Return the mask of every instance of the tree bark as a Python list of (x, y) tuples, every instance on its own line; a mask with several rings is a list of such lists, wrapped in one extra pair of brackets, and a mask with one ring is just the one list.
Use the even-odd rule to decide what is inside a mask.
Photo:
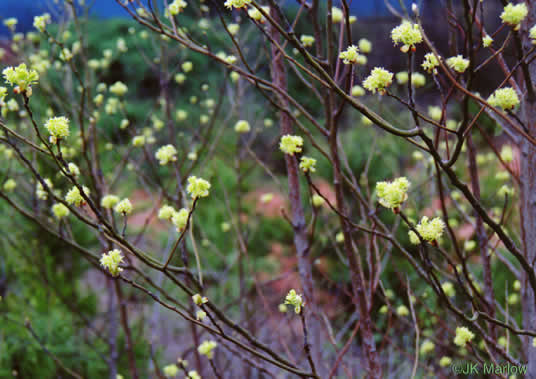
[[(523, 252), (533, 268), (536, 257), (536, 147), (523, 138), (520, 147), (521, 151), (520, 158), (520, 203), (521, 229), (523, 245)], [(533, 331), (536, 327), (536, 305), (533, 291), (527, 279), (527, 274), (523, 270), (522, 281), (522, 299), (523, 327)], [(536, 137), (536, 99), (530, 95), (534, 91), (528, 91), (527, 95), (522, 97), (522, 119), (528, 129), (528, 134), (532, 137)], [(529, 8), (529, 14), (521, 32), (524, 50), (527, 51), (533, 46), (529, 38), (528, 29), (536, 23), (536, 5), (535, 1), (525, 2)], [(532, 344), (532, 338), (524, 336), (523, 340), (527, 361), (527, 378), (536, 378), (536, 348)], [(532, 61), (527, 68), (531, 78), (536, 78), (536, 62)]]
[[(311, 355), (321, 375), (324, 370), (321, 357), (320, 319), (314, 296), (314, 287), (312, 273), (312, 264), (308, 255), (309, 250), (306, 221), (300, 192), (299, 169), (296, 157), (285, 154), (285, 160), (288, 178), (289, 196), (291, 208), (291, 219), (294, 231), (294, 243), (298, 260), (298, 270), (306, 306), (308, 310), (305, 314), (305, 322), (308, 333), (308, 341), (311, 347)], [(283, 91), (287, 92), (287, 77), (283, 57), (277, 48), (273, 43), (271, 48), (272, 58), (272, 80), (274, 85)], [(278, 102), (282, 109), (279, 113), (281, 135), (293, 134), (292, 120), (285, 110), (290, 108), (288, 102), (283, 96), (278, 96)], [(273, 40), (279, 42), (280, 35), (277, 29), (271, 25), (270, 33)], [(277, 11), (272, 8), (270, 14), (277, 23), (278, 20)]]

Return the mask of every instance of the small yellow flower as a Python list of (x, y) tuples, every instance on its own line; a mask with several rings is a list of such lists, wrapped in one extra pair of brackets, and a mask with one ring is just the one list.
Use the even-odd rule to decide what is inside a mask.
[(424, 60), (421, 65), (428, 73), (437, 74), (437, 67), (439, 66), (439, 62), (438, 57), (437, 57), (432, 53), (428, 53), (424, 56)]
[(520, 291), (521, 289), (521, 284), (519, 280), (515, 280), (513, 284), (513, 287), (515, 291)]
[(119, 267), (119, 264), (123, 262), (123, 257), (120, 250), (115, 249), (101, 255), (100, 264), (109, 271), (112, 276), (118, 276), (123, 269)]
[(169, 13), (174, 16), (178, 14), (184, 10), (185, 7), (186, 9), (187, 3), (187, 2), (183, 0), (174, 0), (168, 7)]
[(113, 94), (117, 96), (123, 96), (127, 93), (128, 89), (128, 87), (123, 83), (119, 81), (110, 86), (109, 91)]
[(171, 220), (174, 215), (176, 214), (176, 210), (171, 206), (167, 205), (165, 205), (161, 207), (158, 214), (158, 218), (164, 220)]
[(246, 133), (250, 131), (251, 130), (249, 122), (245, 120), (239, 120), (235, 125), (235, 127), (234, 128), (237, 133)]
[(235, 23), (232, 23), (228, 25), (228, 30), (230, 34), (234, 36), (235, 35), (237, 34), (240, 28), (240, 25)]
[(343, 12), (340, 8), (334, 7), (333, 6), (331, 10), (332, 16), (332, 22), (335, 23), (340, 23), (343, 19)]
[(185, 61), (181, 66), (182, 70), (186, 73), (192, 71), (193, 67), (193, 63), (189, 61)]
[(398, 84), (400, 85), (404, 85), (408, 82), (409, 78), (409, 75), (407, 71), (402, 71), (395, 74), (395, 78)]
[(302, 151), (303, 143), (303, 138), (299, 136), (285, 135), (281, 137), (279, 146), (281, 151), (289, 155), (293, 155)]
[(205, 355), (208, 359), (212, 359), (214, 355), (214, 350), (217, 346), (216, 342), (212, 340), (208, 341), (206, 341), (202, 342), (198, 348), (198, 352), (202, 355)]
[(536, 25), (535, 25), (531, 27), (529, 31), (529, 36), (532, 41), (532, 44), (536, 44)]
[(60, 116), (62, 117), (57, 117), (51, 118), (45, 122), (45, 127), (50, 135), (49, 139), (52, 144), (56, 144), (57, 140), (68, 137), (70, 133), (69, 128), (69, 121), (66, 117)]
[(461, 55), (456, 55), (458, 56), (448, 58), (446, 61), (447, 65), (454, 70), (459, 73), (463, 73), (468, 67), (470, 62)]
[(119, 197), (118, 197), (114, 195), (105, 195), (101, 200), (101, 206), (106, 209), (112, 209), (119, 201)]
[(26, 64), (22, 63), (16, 67), (8, 67), (3, 70), (2, 73), (6, 82), (8, 82), (10, 85), (18, 87), (18, 90), (24, 92), (28, 91), (31, 85), (37, 83), (39, 79), (39, 76), (36, 70), (30, 69), (27, 68)]
[(196, 294), (192, 296), (192, 299), (195, 304), (199, 306), (208, 302), (208, 300), (206, 297), (202, 297), (200, 294)]
[(186, 226), (189, 214), (189, 210), (185, 208), (183, 208), (176, 212), (171, 216), (171, 221), (175, 227), (176, 227), (178, 232), (182, 232)]
[(115, 208), (114, 208), (117, 213), (120, 213), (124, 215), (127, 215), (131, 213), (133, 209), (133, 207), (129, 199), (125, 198), (118, 203), (116, 204)]
[(438, 106), (429, 106), (428, 109), (428, 114), (432, 120), (436, 121), (440, 121), (442, 116), (442, 111), (440, 107)]
[(325, 203), (325, 202), (324, 198), (317, 194), (314, 194), (312, 197), (312, 203), (314, 207), (319, 207)]
[[(253, 8), (248, 10), (248, 16), (253, 19), (257, 21), (262, 23), (265, 22), (265, 18), (263, 14), (256, 8)], [(271, 13), (270, 12), (270, 8), (266, 6), (262, 6), (261, 9), (267, 14)]]
[(198, 310), (196, 313), (196, 320), (203, 321), (207, 315), (206, 312), (202, 311), (203, 310)]
[(301, 295), (297, 294), (295, 290), (291, 289), (285, 298), (284, 304), (287, 304), (293, 306), (296, 314), (300, 314), (301, 310), (304, 305), (304, 303)]
[(300, 162), (299, 167), (303, 172), (308, 173), (306, 172), (314, 173), (316, 170), (316, 159), (310, 157), (302, 156)]
[(52, 206), (52, 211), (55, 217), (59, 220), (63, 218), (68, 216), (70, 213), (69, 209), (63, 204), (61, 203), (57, 203)]
[(141, 147), (145, 145), (146, 140), (145, 136), (141, 135), (137, 136), (134, 136), (132, 140), (132, 145), (135, 147)]
[[(437, 217), (431, 220), (429, 220), (427, 216), (423, 216), (419, 224), (415, 228), (424, 240), (432, 243), (433, 242), (438, 240), (441, 236), (445, 227), (445, 225), (441, 218)], [(413, 239), (412, 243), (416, 243)], [(410, 240), (412, 238), (410, 233)], [(420, 241), (417, 239), (418, 243)]]
[(352, 45), (348, 47), (346, 51), (341, 52), (339, 55), (339, 59), (343, 59), (343, 63), (346, 64), (356, 64), (359, 54), (359, 50), (357, 46), (353, 45)]
[(264, 193), (260, 198), (261, 203), (265, 204), (270, 202), (273, 198), (273, 193)]
[[(65, 197), (65, 201), (66, 200), (68, 204), (73, 204), (77, 206), (81, 206), (85, 203), (85, 199), (82, 196), (78, 188), (79, 187), (73, 186), (68, 192)], [(83, 185), (82, 189), (84, 194), (88, 197), (90, 193), (89, 189)]]
[(178, 73), (174, 76), (174, 80), (179, 84), (183, 84), (184, 83), (186, 79), (186, 75), (182, 73)]
[(493, 42), (493, 38), (490, 36), (486, 34), (483, 38), (482, 41), (483, 47), (490, 47)]
[(401, 305), (396, 308), (396, 314), (401, 317), (406, 317), (409, 315), (409, 311), (407, 307), (405, 305)]
[(516, 91), (510, 87), (506, 87), (504, 88), (498, 89), (488, 98), (488, 102), (493, 106), (501, 108), (505, 110), (513, 109), (515, 106), (519, 105), (520, 101)]
[(15, 180), (10, 178), (11, 179), (6, 180), (3, 186), (4, 191), (9, 192), (13, 191), (16, 188), (17, 184)]
[(11, 17), (4, 20), (3, 23), (6, 27), (12, 31), (14, 31), (18, 22), (19, 21), (15, 18)]
[(455, 344), (461, 347), (465, 347), (465, 345), (473, 339), (475, 335), (466, 327), (457, 327), (456, 330), (456, 335), (454, 341)]
[(391, 182), (387, 182), (383, 181), (376, 184), (376, 192), (379, 199), (379, 203), (383, 206), (387, 208), (395, 210), (401, 206), (401, 204), (408, 198), (407, 192), (410, 186), (410, 182), (404, 177), (400, 177)]
[(164, 376), (169, 378), (174, 377), (178, 374), (179, 370), (179, 369), (176, 364), (171, 364), (169, 365), (168, 365), (163, 368), (163, 372)]
[(456, 293), (454, 287), (454, 285), (450, 282), (446, 282), (441, 285), (442, 289), (448, 297), (454, 297)]
[(366, 54), (370, 53), (372, 49), (372, 43), (367, 39), (363, 38), (358, 41), (358, 46), (360, 51)]
[(425, 355), (429, 353), (434, 351), (435, 347), (435, 345), (432, 341), (428, 340), (425, 340), (422, 344), (420, 348), (420, 353), (421, 355)]
[(309, 35), (301, 35), (300, 40), (304, 47), (310, 47), (314, 45), (315, 39), (313, 36)]
[(251, 4), (251, 0), (226, 0), (224, 4), (225, 6), (226, 7), (230, 9), (235, 8), (239, 9), (240, 8), (246, 7), (247, 5)]
[(513, 154), (513, 150), (511, 146), (509, 145), (503, 145), (503, 146), (501, 149), (500, 156), (502, 161), (503, 161), (506, 163), (511, 163), (513, 160), (514, 155)]
[(46, 25), (50, 23), (51, 21), (51, 17), (49, 13), (46, 13), (40, 16), (35, 16), (33, 20), (33, 25), (38, 31), (43, 32), (45, 31), (46, 27)]
[(442, 356), (439, 362), (439, 365), (442, 367), (447, 367), (451, 365), (452, 361), (452, 359), (450, 357), (446, 356)]
[(190, 176), (188, 179), (188, 184), (186, 189), (193, 199), (201, 197), (205, 197), (209, 196), (209, 191), (212, 185), (207, 181), (201, 178), (197, 178), (196, 176)]
[(387, 87), (392, 84), (393, 75), (392, 73), (380, 67), (377, 67), (372, 70), (370, 75), (367, 77), (363, 83), (363, 87), (374, 93), (378, 90), (380, 93), (384, 92)]
[(359, 97), (365, 95), (365, 91), (362, 86), (356, 85), (352, 87), (351, 91), (351, 95), (355, 97)]
[(510, 3), (505, 6), (503, 11), (500, 16), (502, 22), (515, 27), (515, 30), (518, 30), (520, 23), (524, 20), (528, 13), (528, 9), (525, 3), (521, 3), (515, 4)]
[(159, 148), (155, 154), (155, 157), (159, 160), (159, 164), (161, 165), (165, 165), (170, 162), (176, 161), (177, 159), (176, 155), (177, 151), (173, 145), (169, 144)]
[(519, 303), (519, 295), (517, 293), (513, 293), (509, 295), (508, 300), (507, 300), (509, 305), (515, 305)]
[(398, 26), (393, 29), (391, 33), (391, 37), (393, 41), (395, 46), (399, 43), (402, 43), (403, 45), (401, 49), (402, 52), (408, 52), (410, 49), (415, 50), (415, 45), (422, 42), (423, 38), (418, 24), (413, 24), (409, 21), (405, 20)]

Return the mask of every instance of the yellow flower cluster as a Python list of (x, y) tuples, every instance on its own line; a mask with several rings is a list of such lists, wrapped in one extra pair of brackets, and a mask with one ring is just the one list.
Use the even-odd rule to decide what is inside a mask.
[[(253, 19), (257, 21), (262, 23), (265, 22), (265, 18), (263, 14), (257, 8), (253, 8), (248, 10), (248, 16)], [(261, 9), (267, 14), (271, 13), (270, 12), (270, 8), (267, 6), (262, 6)]]
[(372, 44), (368, 39), (362, 38), (358, 41), (358, 46), (360, 51), (366, 54), (370, 53), (372, 49)]
[(348, 47), (346, 51), (344, 51), (339, 54), (339, 58), (342, 59), (344, 64), (355, 64), (358, 62), (359, 54), (359, 50), (357, 46), (353, 45), (352, 45)]
[(251, 4), (251, 0), (226, 0), (224, 4), (225, 6), (226, 7), (230, 9), (235, 8), (239, 9), (240, 8), (246, 7), (247, 5)]
[(39, 16), (35, 16), (33, 20), (33, 25), (38, 31), (43, 32), (45, 31), (46, 27), (46, 25), (50, 23), (51, 21), (51, 17), (49, 13), (44, 13), (43, 15)]
[(493, 38), (490, 36), (486, 34), (483, 38), (482, 41), (483, 47), (490, 47), (493, 42)]
[(280, 150), (286, 154), (293, 155), (302, 151), (303, 143), (303, 138), (299, 136), (289, 135), (283, 135), (280, 141)]
[(408, 52), (410, 49), (415, 50), (415, 45), (422, 42), (423, 38), (418, 24), (413, 24), (409, 21), (405, 20), (398, 26), (394, 28), (391, 32), (391, 37), (396, 47), (397, 43), (402, 43), (403, 45), (401, 49), (402, 52)]
[(52, 211), (55, 217), (59, 220), (60, 220), (65, 217), (67, 217), (70, 213), (69, 208), (64, 205), (65, 204), (59, 203), (57, 203), (52, 206)]
[(307, 172), (314, 173), (316, 170), (316, 159), (310, 157), (302, 156), (300, 162), (299, 167), (303, 172)]
[(501, 108), (505, 110), (512, 109), (520, 103), (520, 101), (516, 91), (510, 87), (506, 87), (498, 89), (488, 98), (488, 102), (493, 106)]
[[(423, 216), (419, 224), (415, 228), (423, 240), (430, 242), (437, 241), (441, 236), (445, 227), (444, 222), (438, 217), (429, 220), (427, 216)], [(420, 243), (419, 239), (415, 232), (409, 231), (408, 235), (411, 243), (416, 244)]]
[[(68, 204), (73, 204), (76, 206), (80, 206), (84, 204), (85, 200), (81, 194), (79, 189), (75, 186), (73, 186), (67, 193), (65, 197), (65, 201), (66, 200)], [(87, 187), (83, 186), (82, 187), (83, 193), (88, 197), (90, 193), (89, 189)]]
[(367, 77), (363, 83), (363, 87), (374, 93), (378, 90), (380, 93), (384, 92), (387, 87), (392, 83), (393, 73), (390, 72), (380, 67), (375, 67), (372, 71), (370, 75)]
[(164, 366), (163, 371), (164, 376), (168, 378), (170, 378), (174, 377), (178, 374), (179, 370), (178, 366), (175, 364), (172, 364)]
[(301, 310), (304, 305), (304, 303), (301, 295), (297, 294), (295, 290), (291, 289), (288, 293), (285, 298), (284, 304), (293, 306), (296, 314), (300, 314)]
[(70, 133), (69, 128), (69, 120), (65, 117), (62, 116), (58, 117), (53, 117), (46, 121), (45, 126), (50, 135), (49, 140), (51, 144), (56, 144), (58, 140), (69, 136)]
[(10, 178), (4, 182), (3, 188), (6, 192), (10, 192), (14, 190), (16, 188), (17, 184), (15, 180)]
[(209, 196), (209, 192), (211, 185), (207, 180), (193, 176), (188, 177), (188, 184), (186, 190), (191, 196), (194, 199), (201, 197), (205, 197)]
[(441, 287), (444, 293), (449, 297), (454, 297), (456, 293), (454, 286), (451, 282), (444, 282)]
[(461, 55), (456, 55), (458, 56), (448, 58), (446, 61), (447, 65), (451, 68), (459, 73), (463, 73), (468, 67), (470, 62)]
[(177, 151), (173, 145), (169, 144), (159, 148), (156, 153), (155, 156), (159, 161), (160, 166), (161, 165), (165, 165), (170, 162), (175, 161), (177, 160), (176, 153), (177, 155)]
[(397, 315), (401, 317), (406, 317), (409, 315), (409, 311), (407, 307), (405, 305), (401, 305), (397, 307), (396, 310)]
[(528, 9), (525, 3), (514, 4), (510, 3), (505, 6), (503, 11), (500, 16), (502, 22), (515, 27), (515, 31), (519, 28), (519, 24), (524, 20), (528, 13)]
[(115, 249), (101, 255), (100, 264), (109, 271), (112, 276), (118, 276), (123, 269), (119, 267), (119, 264), (123, 262), (123, 257), (120, 250)]
[(425, 340), (422, 344), (420, 348), (420, 353), (421, 355), (425, 355), (429, 353), (434, 351), (435, 347), (435, 345), (432, 341), (428, 340)]
[(235, 125), (235, 127), (234, 128), (237, 133), (246, 133), (250, 131), (250, 125), (248, 121), (244, 120), (239, 120)]
[(217, 346), (216, 342), (212, 340), (208, 340), (210, 341), (203, 341), (198, 348), (198, 352), (202, 355), (205, 355), (208, 359), (212, 359), (214, 355), (214, 350)]
[(170, 15), (176, 15), (183, 11), (186, 6), (187, 6), (187, 2), (183, 0), (174, 0), (171, 4), (170, 3), (168, 7)]
[(395, 210), (399, 208), (403, 202), (407, 199), (407, 192), (410, 186), (410, 182), (404, 177), (400, 177), (391, 182), (384, 181), (376, 183), (376, 192), (378, 196), (379, 200), (378, 200), (381, 205), (387, 208)]
[(310, 47), (314, 44), (315, 40), (316, 39), (312, 36), (308, 35), (301, 35), (300, 40), (304, 47)]
[(117, 96), (124, 96), (128, 90), (128, 87), (123, 83), (119, 81), (117, 82), (115, 82), (111, 87), (110, 85), (109, 91), (113, 94)]
[(120, 213), (124, 215), (127, 215), (131, 213), (133, 209), (133, 207), (129, 199), (125, 198), (116, 204), (115, 208), (114, 208), (117, 213)]
[(182, 232), (186, 226), (188, 218), (189, 213), (189, 209), (183, 208), (173, 214), (171, 218), (171, 221), (175, 227), (176, 227), (178, 232)]
[(118, 197), (114, 195), (105, 195), (101, 200), (101, 206), (106, 209), (112, 209), (119, 201), (119, 197)]
[(39, 76), (36, 70), (28, 69), (25, 63), (21, 63), (18, 67), (8, 67), (3, 70), (2, 73), (6, 82), (15, 87), (17, 91), (25, 92), (28, 96), (31, 95), (31, 91), (30, 86), (37, 83)]
[(438, 57), (437, 57), (432, 53), (428, 53), (424, 56), (424, 60), (421, 65), (428, 73), (437, 74), (437, 67), (439, 66), (439, 62)]
[(199, 306), (208, 302), (208, 298), (206, 297), (204, 297), (199, 294), (196, 294), (192, 296), (192, 299), (195, 304)]
[(454, 341), (455, 344), (461, 347), (465, 347), (465, 345), (473, 339), (475, 335), (466, 327), (457, 327), (456, 329), (456, 333)]

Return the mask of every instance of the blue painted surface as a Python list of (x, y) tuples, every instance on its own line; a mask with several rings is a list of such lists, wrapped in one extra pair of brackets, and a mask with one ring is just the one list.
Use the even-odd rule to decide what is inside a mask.
[[(18, 31), (25, 32), (32, 29), (33, 16), (43, 13), (46, 9), (46, 4), (50, 4), (52, 0), (0, 0), (2, 4), (0, 12), (0, 18), (15, 17), (19, 20)], [(385, 15), (387, 10), (384, 4), (384, 0), (349, 0), (353, 14), (360, 18)], [(93, 3), (91, 12), (95, 16), (103, 18), (124, 17), (127, 13), (113, 0), (86, 0), (87, 3)], [(7, 31), (3, 25), (0, 25), (0, 34), (6, 34)], [(398, 5), (398, 0), (391, 0), (392, 5)], [(292, 5), (296, 3), (293, 1), (287, 0), (287, 4)], [(411, 4), (411, 0), (404, 0), (408, 5)], [(336, 0), (333, 4), (337, 4)], [(64, 2), (60, 0), (60, 3)]]

